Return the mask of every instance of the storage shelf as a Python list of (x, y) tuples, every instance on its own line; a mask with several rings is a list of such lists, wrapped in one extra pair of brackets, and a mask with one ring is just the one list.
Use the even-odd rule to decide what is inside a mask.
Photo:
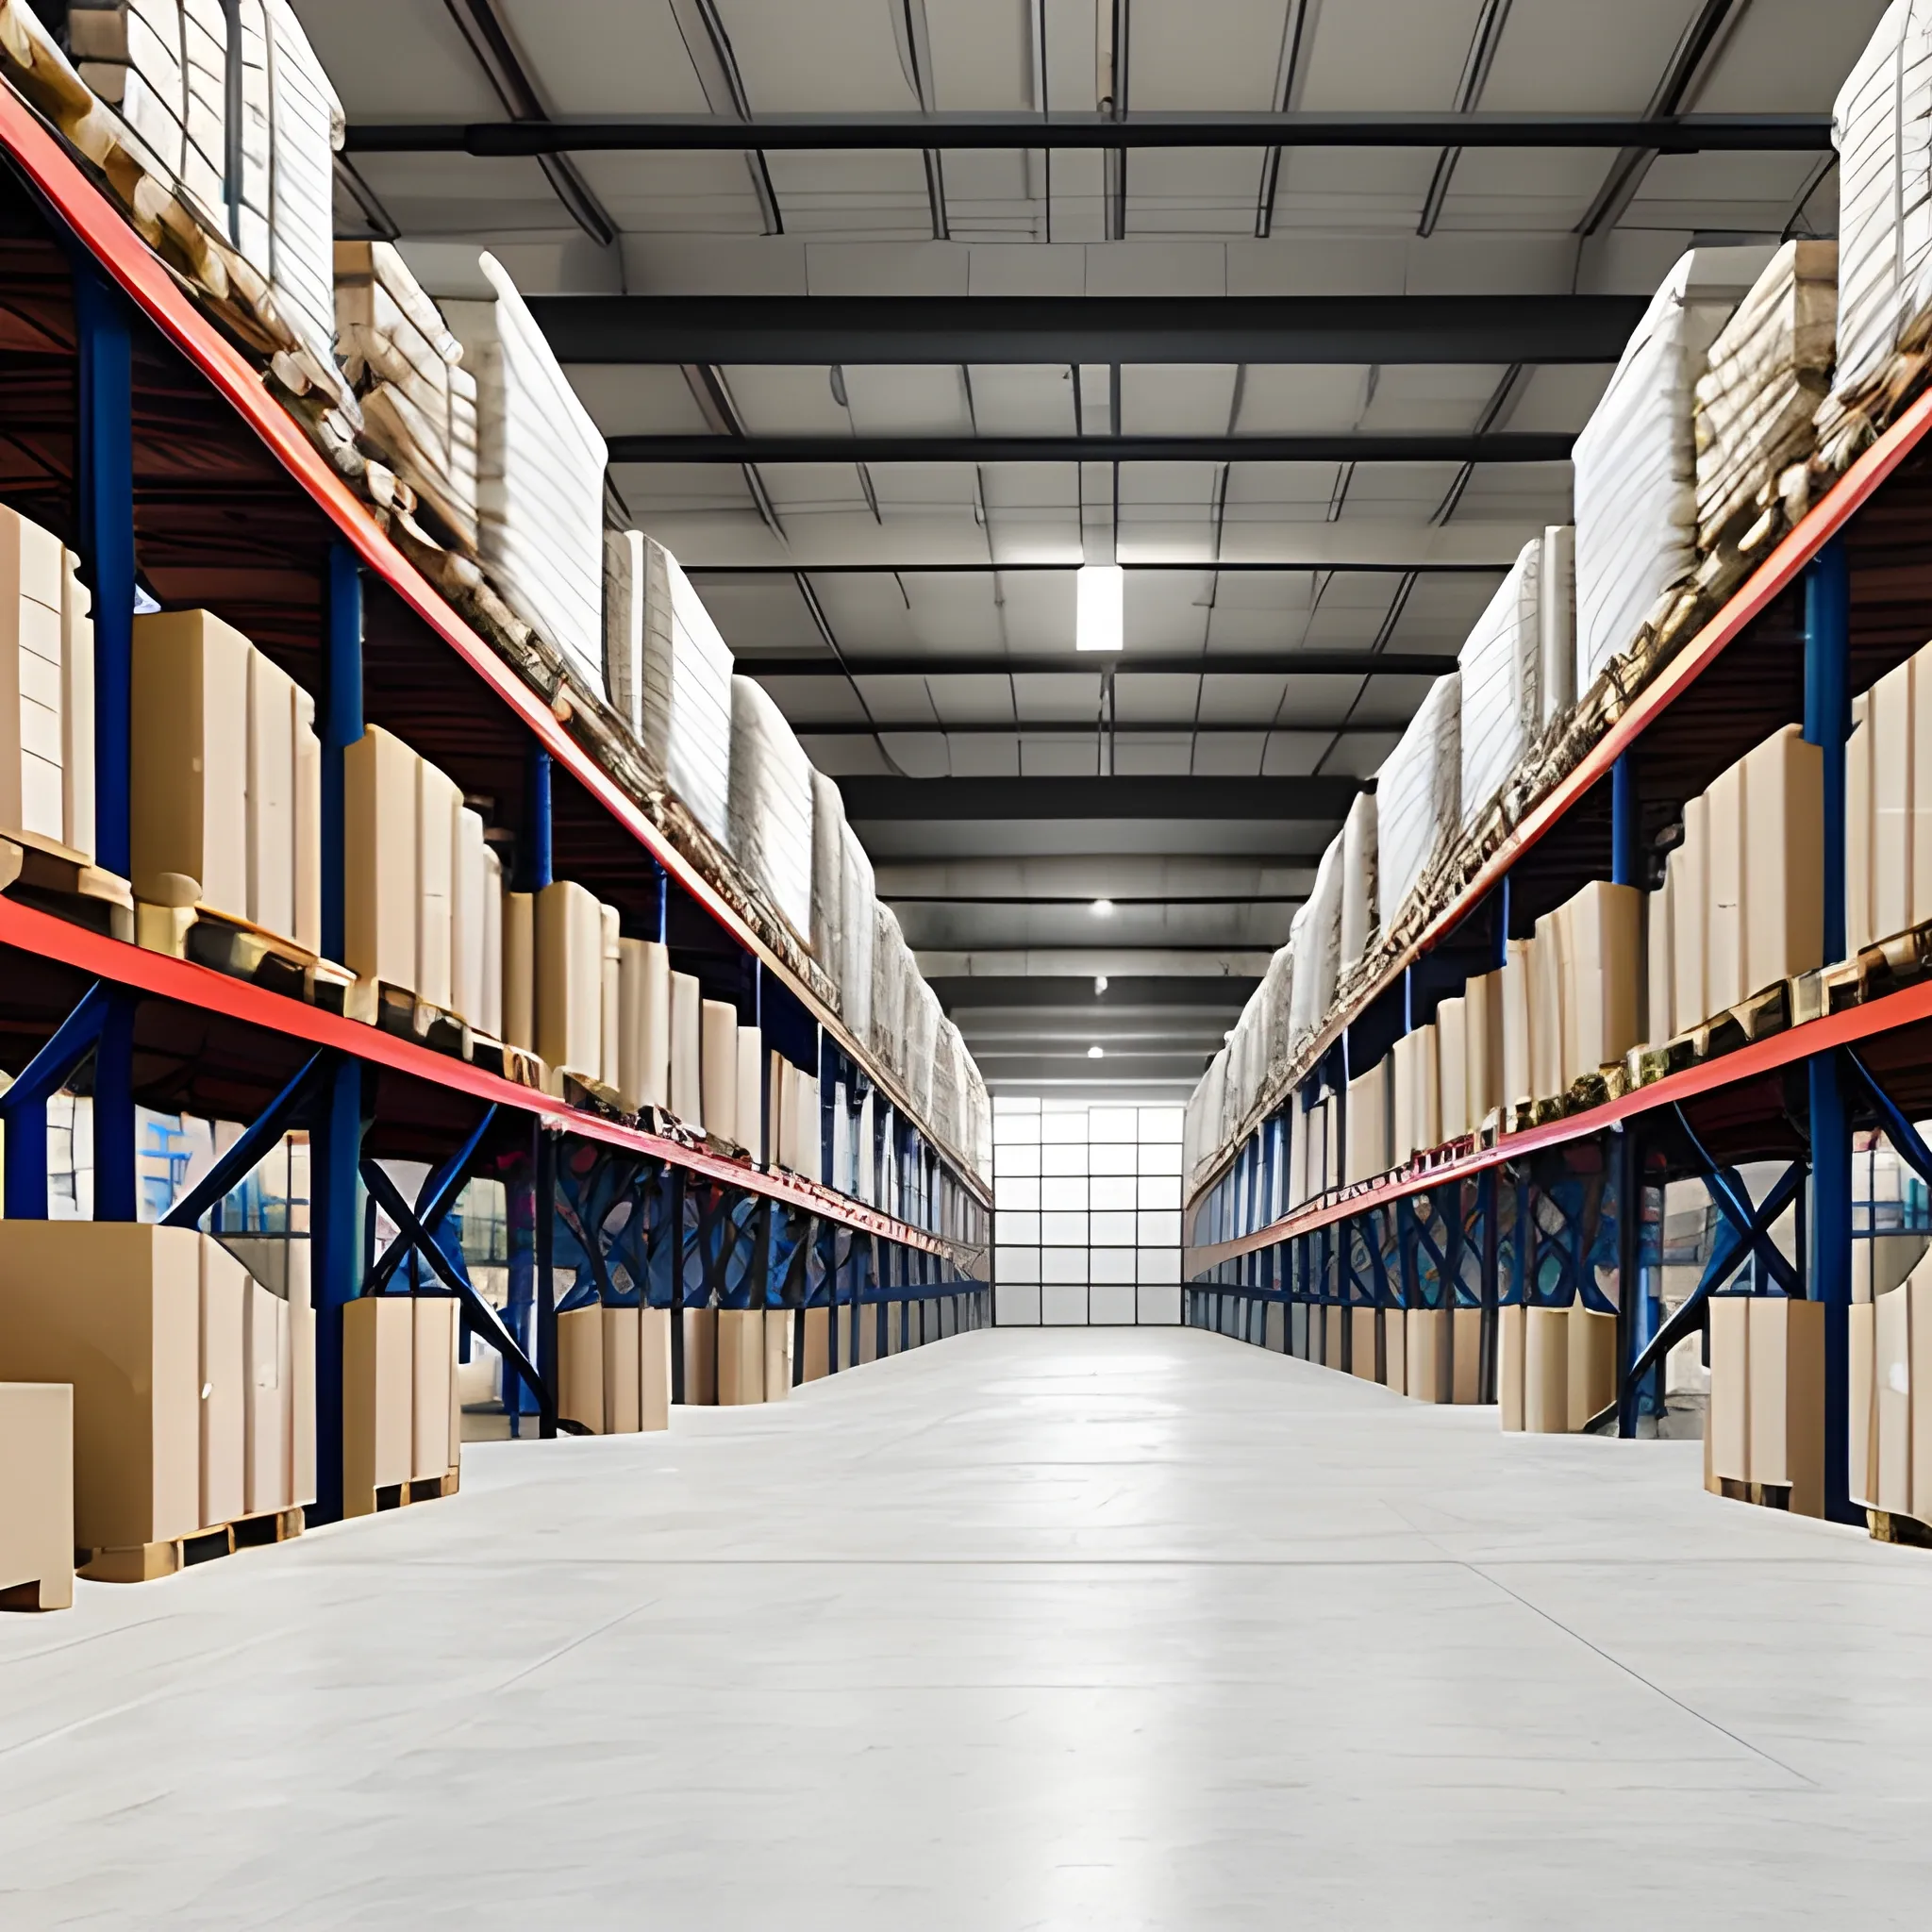
[(1890, 1054), (1874, 1068), (1886, 1074), (1887, 1090), (1906, 1108), (1932, 1104), (1932, 1036), (1912, 1031), (1932, 1023), (1932, 979), (1806, 1023), (1635, 1090), (1615, 1100), (1498, 1140), (1495, 1144), (1436, 1159), (1331, 1193), (1248, 1235), (1185, 1250), (1183, 1274), (1191, 1279), (1220, 1262), (1248, 1255), (1407, 1196), (1430, 1192), (1495, 1167), (1602, 1133), (1664, 1108), (1724, 1095), (1732, 1102), (1717, 1130), (1712, 1150), (1722, 1159), (1748, 1158), (1763, 1141), (1790, 1132), (1784, 1117), (1781, 1075), (1822, 1052), (1885, 1040)]
[[(58, 222), (68, 228), (144, 316), (264, 447), (279, 477), (293, 485), (401, 608), (396, 611), (371, 608), (372, 645), (387, 625), (382, 651), (371, 649), (371, 691), (380, 691), (385, 675), (401, 690), (420, 672), (429, 688), (415, 694), (447, 727), (465, 719), (495, 731), (511, 723), (547, 750), (560, 777), (565, 810), (573, 784), (600, 820), (654, 861), (723, 934), (774, 974), (904, 1116), (914, 1122), (959, 1182), (984, 1208), (991, 1205), (989, 1191), (954, 1150), (930, 1130), (900, 1083), (843, 1024), (566, 730), (537, 693), (529, 689), (408, 560), (268, 390), (258, 372), (199, 309), (30, 108), (8, 88), (0, 85), (0, 141)], [(476, 676), (490, 696), (472, 701), (444, 676), (444, 649)], [(558, 1107), (557, 1119), (591, 1138), (608, 1138), (596, 1117)], [(221, 556), (207, 574), (234, 573), (231, 559)], [(425, 636), (437, 647), (433, 662), (420, 662)], [(237, 983), (210, 974), (232, 1002)], [(642, 1136), (653, 1147), (678, 1155), (685, 1151)], [(435, 758), (442, 747), (427, 741), (417, 748)], [(244, 988), (283, 1007), (296, 1004)], [(300, 1035), (286, 1020), (279, 1029)]]
[[(941, 1255), (965, 1246), (900, 1222), (822, 1186), (625, 1125), (382, 1030), (198, 965), (112, 939), (31, 907), (0, 896), (0, 948), (185, 1008), (234, 1029), (273, 1036), (290, 1050), (245, 1070), (220, 1055), (209, 1076), (229, 1086), (256, 1075), (257, 1105), (270, 1098), (308, 1050), (330, 1048), (451, 1097), (508, 1109), (538, 1127), (635, 1152), (912, 1248)], [(19, 962), (8, 960), (5, 968), (9, 993), (0, 1000), (0, 1024), (20, 1019)], [(137, 1054), (155, 1049), (137, 1036)]]
[[(1607, 876), (1609, 795), (1613, 767), (1627, 751), (1638, 756), (1646, 840), (1679, 804), (1764, 737), (1803, 716), (1803, 636), (1796, 603), (1806, 568), (1834, 537), (1845, 537), (1853, 571), (1853, 689), (1865, 689), (1932, 637), (1932, 556), (1916, 537), (1932, 525), (1932, 464), (1927, 461), (1932, 393), (1921, 397), (1856, 461), (1709, 621), (1642, 689), (1603, 738), (1524, 817), (1469, 883), (1342, 1012), (1333, 1013), (1294, 1058), (1294, 1074), (1273, 1081), (1226, 1153), (1188, 1194), (1190, 1213), (1233, 1167), (1241, 1147), (1374, 1002), (1392, 992), (1409, 968), (1452, 939), (1491, 901), (1506, 876), (1511, 880), (1512, 924), (1523, 927), (1593, 877)], [(1613, 1117), (1600, 1109), (1590, 1117), (1598, 1126)], [(1525, 1148), (1529, 1137), (1516, 1135), (1507, 1145)]]

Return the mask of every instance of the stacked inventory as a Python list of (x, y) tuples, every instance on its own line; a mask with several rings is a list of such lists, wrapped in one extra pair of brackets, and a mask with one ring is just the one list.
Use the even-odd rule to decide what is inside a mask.
[(591, 691), (603, 691), (604, 491), (606, 446), (507, 272), (486, 253), (478, 266), (495, 291), (494, 300), (446, 303), (447, 323), (461, 341), (477, 385), (479, 550), (486, 570), (513, 610), (564, 655)]
[(765, 892), (801, 939), (812, 937), (814, 891), (813, 768), (776, 705), (756, 681), (741, 676), (732, 678), (727, 827), (729, 847), (749, 878)]
[(1476, 831), (1490, 807), (1505, 790), (1550, 715), (1542, 686), (1545, 574), (1557, 595), (1558, 555), (1567, 548), (1567, 531), (1551, 530), (1526, 543), (1464, 645), (1459, 657), (1459, 792), (1464, 830)]
[(1376, 789), (1377, 853), (1376, 891), (1379, 924), (1386, 933), (1395, 927), (1414, 890), (1457, 834), (1460, 824), (1460, 679), (1456, 674), (1438, 679), (1378, 774)]
[(77, 560), (55, 537), (6, 507), (0, 507), (0, 838), (44, 844), (91, 859), (93, 847), (93, 652), (89, 594), (77, 577)]

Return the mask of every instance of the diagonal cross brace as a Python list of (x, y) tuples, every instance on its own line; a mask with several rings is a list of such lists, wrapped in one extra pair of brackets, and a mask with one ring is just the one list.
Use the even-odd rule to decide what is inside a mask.
[(1909, 1121), (1852, 1048), (1841, 1048), (1842, 1058), (1862, 1084), (1879, 1117), (1881, 1127), (1896, 1152), (1927, 1184), (1932, 1184), (1932, 1149), (1928, 1149), (1914, 1124)]
[(1757, 1228), (1747, 1194), (1735, 1172), (1719, 1164), (1707, 1150), (1679, 1105), (1674, 1109), (1684, 1133), (1704, 1170), (1705, 1185), (1727, 1224), (1747, 1248), (1757, 1256), (1765, 1270), (1789, 1297), (1803, 1299), (1805, 1291), (1794, 1269), (1769, 1239), (1768, 1227)]
[(315, 1053), (190, 1191), (171, 1210), (161, 1224), (174, 1227), (194, 1227), (210, 1208), (245, 1178), (282, 1136), (306, 1102), (320, 1074), (332, 1070), (332, 1057), (325, 1048)]
[[(468, 1166), (496, 1115), (496, 1105), (491, 1104), (464, 1143), (426, 1178), (414, 1212), (425, 1232), (433, 1239), (468, 1178)], [(381, 1292), (409, 1250), (410, 1241), (401, 1235), (386, 1248), (371, 1272), (365, 1292)]]
[(541, 1377), (498, 1313), (457, 1271), (392, 1181), (375, 1160), (367, 1158), (361, 1163), (362, 1177), (373, 1197), (400, 1229), (399, 1241), (414, 1245), (448, 1291), (460, 1302), (473, 1326), (514, 1367), (541, 1406), (547, 1400)]

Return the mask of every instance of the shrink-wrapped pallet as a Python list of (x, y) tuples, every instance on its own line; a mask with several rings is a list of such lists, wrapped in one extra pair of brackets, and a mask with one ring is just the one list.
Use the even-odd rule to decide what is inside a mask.
[(495, 300), (451, 302), (446, 313), (477, 382), (479, 553), (488, 575), (517, 614), (560, 650), (592, 691), (604, 691), (603, 613), (605, 571), (603, 505), (607, 447), (507, 272), (486, 252), (478, 264), (495, 291)]
[(1465, 828), (1473, 828), (1511, 777), (1542, 725), (1543, 708), (1541, 681), (1542, 644), (1541, 592), (1544, 540), (1539, 537), (1526, 543), (1465, 642), (1458, 658), (1460, 708), (1459, 735), (1461, 818)]
[(813, 929), (813, 768), (774, 701), (752, 678), (733, 677), (731, 687), (732, 714), (728, 823), (730, 849), (751, 880), (763, 889), (796, 934), (808, 941)]
[(811, 803), (810, 946), (813, 953), (836, 983), (842, 985), (845, 929), (845, 819), (841, 796), (835, 782), (814, 769), (809, 774)]
[(1407, 898), (1431, 863), (1460, 829), (1460, 680), (1456, 674), (1438, 679), (1378, 774), (1375, 792), (1378, 849), (1377, 893), (1380, 924), (1385, 932), (1393, 926)]
[(1820, 419), (1827, 442), (1846, 417), (1863, 416), (1867, 429), (1880, 425), (1889, 398), (1887, 378), (1893, 355), (1921, 353), (1926, 345), (1932, 305), (1932, 202), (1926, 188), (1932, 166), (1932, 5), (1925, 0), (1894, 0), (1835, 99), (1833, 135), (1839, 157), (1839, 242), (1835, 387)]
[(1830, 384), (1835, 347), (1838, 243), (1829, 240), (1786, 242), (1710, 346), (1706, 371), (1695, 385), (1694, 432), (1699, 549), (1752, 537), (1752, 526), (1777, 499), (1778, 476), (1789, 465), (1807, 459), (1817, 440), (1813, 419)]
[[(641, 538), (635, 552), (634, 595), (642, 609), (637, 626), (639, 655), (630, 694), (618, 706), (663, 771), (671, 789), (701, 826), (721, 841), (727, 841), (732, 713), (732, 655), (698, 595), (674, 557), (654, 540)], [(615, 567), (631, 569), (629, 550)]]
[(923, 1116), (927, 1114), (931, 1102), (934, 1059), (942, 1012), (936, 995), (911, 964), (909, 954), (907, 966), (910, 974), (907, 1000), (905, 1079), (915, 1109)]
[(205, 224), (222, 233), (227, 230), (225, 192), (226, 145), (228, 25), (223, 0), (75, 0), (66, 8), (68, 44), (81, 77), (97, 97), (112, 106), (161, 174), (186, 192)]
[(874, 872), (869, 857), (849, 823), (844, 823), (841, 834), (842, 938), (839, 974), (841, 1020), (854, 1038), (863, 1042), (871, 1038), (876, 924)]
[[(276, 309), (326, 366), (333, 366), (331, 349), (335, 328), (333, 278), (334, 154), (342, 143), (345, 124), (341, 105), (288, 0), (263, 0), (271, 144), (266, 192), (269, 260), (256, 263), (270, 275)], [(245, 106), (251, 92), (250, 7), (242, 0), (243, 36), (242, 91)], [(244, 207), (261, 205), (244, 159), (242, 197)], [(250, 224), (241, 224), (241, 245), (246, 248)]]
[(1354, 800), (1344, 824), (1340, 888), (1339, 974), (1344, 977), (1352, 973), (1374, 944), (1379, 929), (1377, 889), (1377, 824), (1375, 793), (1363, 792)]
[(1295, 913), (1290, 931), (1293, 960), (1290, 1002), (1291, 1044), (1296, 1049), (1319, 1028), (1334, 1000), (1338, 979), (1343, 873), (1342, 840), (1339, 835), (1324, 852), (1308, 900)]
[(341, 368), (360, 401), (366, 443), (384, 458), (461, 550), (474, 555), (477, 547), (477, 389), (475, 375), (462, 365), (463, 347), (389, 242), (345, 241), (334, 244), (335, 308)]
[(1539, 576), (1539, 622), (1541, 643), (1539, 680), (1541, 724), (1549, 724), (1571, 708), (1576, 701), (1576, 579), (1574, 525), (1546, 526), (1542, 538)]
[(1683, 256), (1665, 277), (1634, 332), (1598, 405), (1574, 444), (1577, 691), (1583, 693), (1608, 662), (1635, 643), (1644, 624), (1661, 617), (1667, 596), (1687, 582), (1696, 567), (1696, 457), (1692, 423), (1693, 393), (1707, 353), (1767, 257), (1762, 248), (1695, 249)]
[(1268, 1091), (1287, 1062), (1289, 1052), (1294, 957), (1291, 945), (1283, 945), (1273, 954), (1258, 991), (1261, 1023), (1257, 1080), (1260, 1091)]
[(634, 1111), (644, 1107), (670, 1107), (671, 1018), (671, 977), (668, 949), (658, 941), (622, 940), (619, 965), (619, 1092), (625, 1108)]
[(253, 648), (242, 635), (208, 612), (190, 610), (138, 617), (133, 622), (132, 712), (139, 724), (133, 736), (130, 774), (132, 884), (137, 897), (160, 906), (200, 906), (236, 920), (248, 920), (247, 793), (249, 670)]
[(1224, 1044), (1214, 1056), (1195, 1091), (1195, 1143), (1191, 1174), (1213, 1160), (1221, 1150), (1221, 1126), (1228, 1052)]
[(885, 903), (874, 900), (873, 977), (872, 1044), (888, 1067), (903, 1074), (906, 1068), (906, 1037), (911, 995), (912, 963), (896, 917)]
[(77, 578), (77, 560), (53, 535), (11, 509), (0, 505), (0, 832), (58, 844), (92, 858), (94, 840), (93, 667), (90, 594)]

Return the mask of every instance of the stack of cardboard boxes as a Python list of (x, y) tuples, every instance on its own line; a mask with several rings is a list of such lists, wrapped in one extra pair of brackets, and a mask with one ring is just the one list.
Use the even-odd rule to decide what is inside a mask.
[(91, 861), (94, 844), (93, 651), (89, 593), (78, 580), (77, 560), (54, 536), (11, 509), (0, 505), (0, 838)]

